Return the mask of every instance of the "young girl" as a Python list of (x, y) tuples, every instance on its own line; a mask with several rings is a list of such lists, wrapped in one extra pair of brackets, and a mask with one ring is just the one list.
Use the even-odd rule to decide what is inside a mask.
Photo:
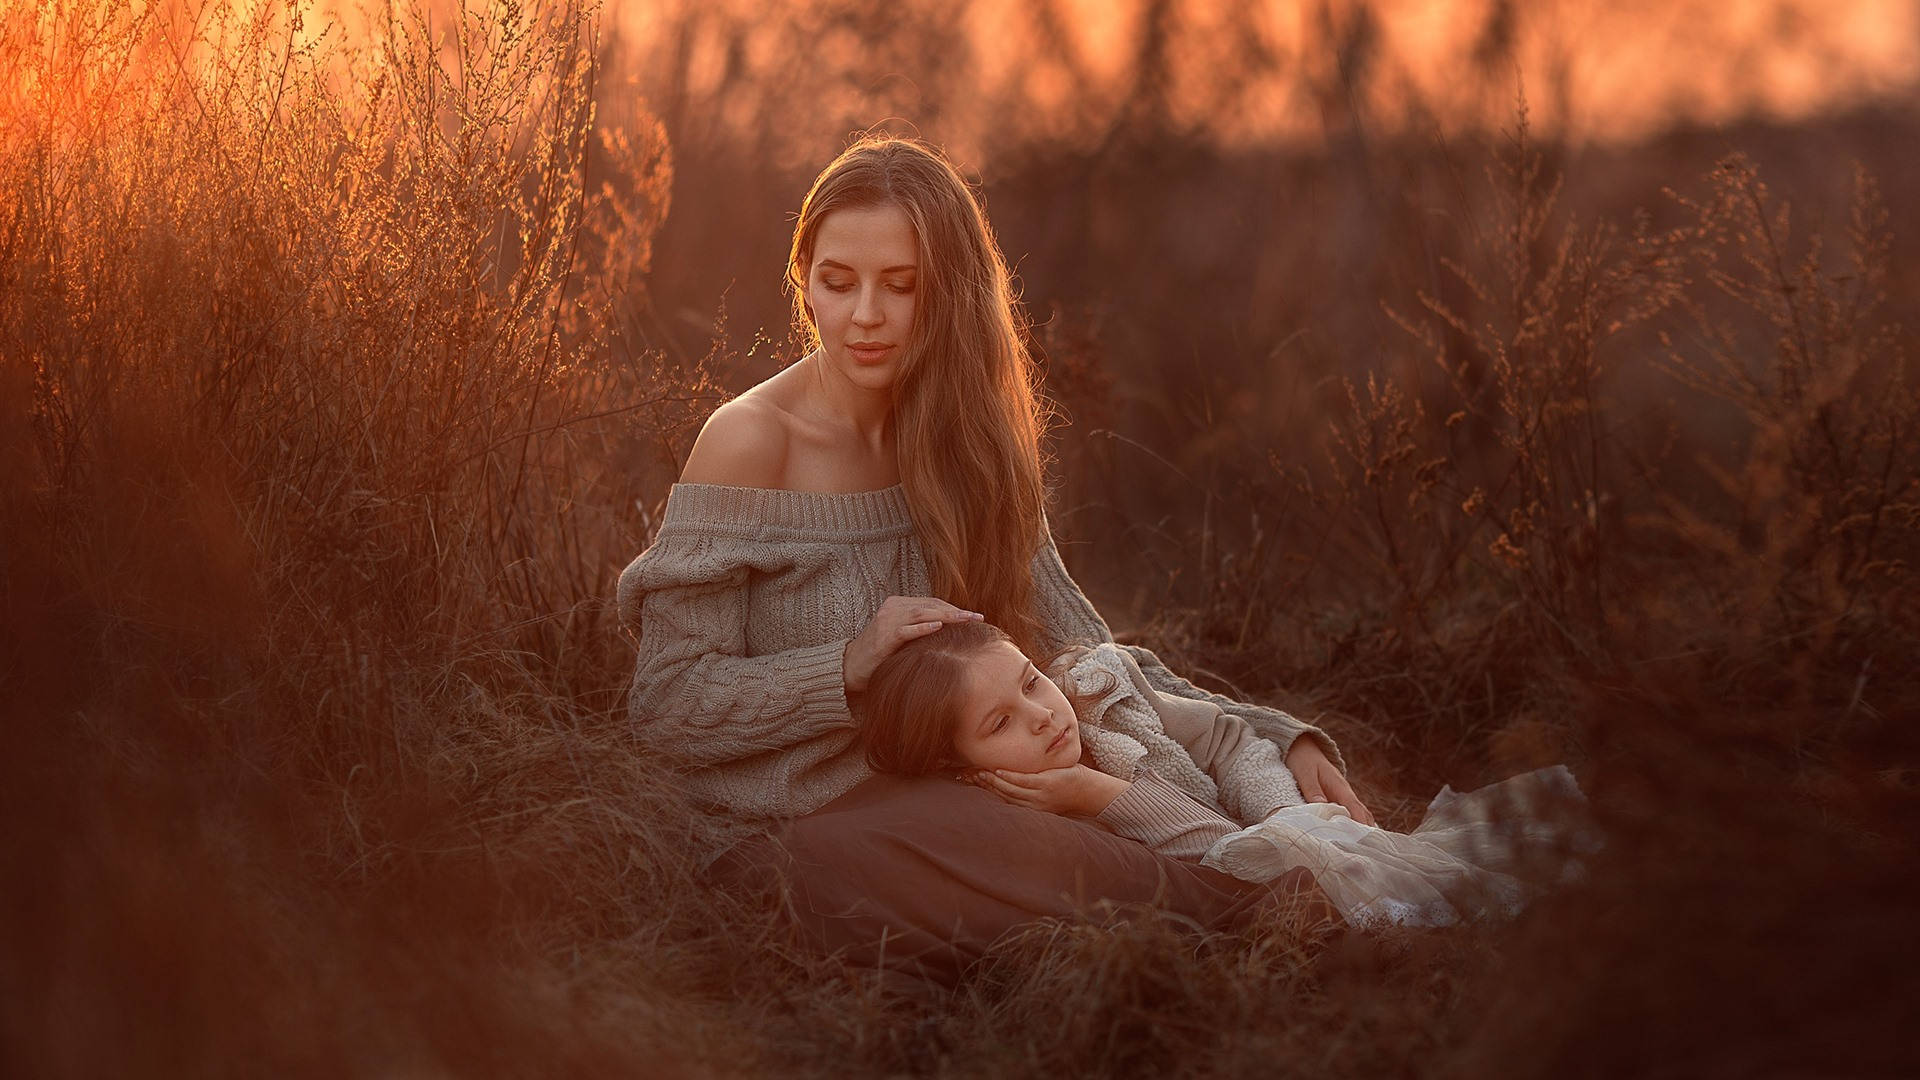
[(912, 775), (953, 773), (1017, 804), (1088, 819), (1164, 854), (1194, 860), (1256, 883), (1305, 867), (1343, 916), (1352, 924), (1446, 925), (1469, 917), (1517, 912), (1527, 889), (1512, 872), (1562, 839), (1544, 816), (1558, 804), (1579, 800), (1578, 788), (1563, 765), (1526, 774), (1464, 796), (1444, 788), (1414, 832), (1400, 835), (1354, 820), (1338, 803), (1306, 803), (1276, 747), (1213, 705), (1154, 692), (1126, 652), (1111, 643), (1070, 650), (1041, 669), (990, 623), (953, 624), (901, 647), (875, 669), (863, 708), (866, 760), (878, 772)]

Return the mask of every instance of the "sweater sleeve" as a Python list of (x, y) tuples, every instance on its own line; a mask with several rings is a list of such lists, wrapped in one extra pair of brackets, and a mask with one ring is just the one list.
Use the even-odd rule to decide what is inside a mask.
[[(1272, 742), (1283, 758), (1295, 739), (1303, 734), (1312, 736), (1338, 768), (1346, 772), (1344, 759), (1334, 741), (1324, 732), (1278, 709), (1244, 703), (1202, 689), (1170, 671), (1151, 650), (1135, 645), (1121, 645), (1122, 649), (1134, 660), (1150, 688), (1160, 695), (1213, 706), (1223, 715), (1245, 724), (1256, 735)], [(1051, 649), (1061, 649), (1074, 645), (1088, 645), (1113, 641), (1110, 629), (1068, 574), (1049, 530), (1033, 561), (1036, 612)]]
[(837, 638), (769, 654), (746, 656), (746, 611), (748, 580), (753, 569), (746, 557), (726, 542), (664, 535), (622, 573), (618, 592), (622, 622), (638, 640), (638, 659), (628, 709), (642, 742), (681, 765), (709, 768), (779, 758), (779, 771), (787, 779), (844, 752), (853, 742), (854, 724), (845, 695), (842, 661), (848, 638)]
[[(1248, 823), (1263, 821), (1275, 811), (1305, 801), (1278, 745), (1258, 735), (1249, 723), (1228, 713), (1212, 702), (1175, 696), (1150, 689), (1136, 664), (1128, 664), (1137, 692), (1154, 706), (1166, 734), (1179, 743), (1198, 766), (1216, 781), (1220, 804), (1229, 816)], [(1316, 727), (1306, 726), (1302, 732), (1330, 745), (1330, 740)]]
[(1222, 837), (1241, 827), (1182, 791), (1149, 768), (1141, 772), (1094, 820), (1115, 834), (1141, 843), (1157, 852), (1177, 859), (1198, 860)]

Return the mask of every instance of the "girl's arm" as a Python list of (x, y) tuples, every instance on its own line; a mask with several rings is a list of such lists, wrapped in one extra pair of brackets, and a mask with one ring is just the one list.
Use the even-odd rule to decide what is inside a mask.
[(1192, 798), (1151, 770), (1143, 770), (1094, 820), (1116, 834), (1137, 841), (1168, 857), (1189, 860), (1200, 860), (1218, 839), (1239, 829), (1239, 825)]
[(1287, 753), (1256, 733), (1252, 725), (1211, 701), (1174, 696), (1151, 688), (1136, 664), (1128, 664), (1136, 688), (1155, 709), (1168, 736), (1179, 742), (1202, 769), (1215, 779), (1223, 808), (1243, 821), (1260, 822), (1280, 808), (1305, 802), (1331, 801), (1343, 805), (1354, 819), (1369, 826), (1377, 822), (1335, 764), (1338, 751), (1318, 727), (1306, 726)]
[(1231, 815), (1245, 822), (1261, 821), (1282, 807), (1306, 801), (1278, 746), (1258, 736), (1250, 724), (1208, 701), (1172, 696), (1152, 689), (1129, 653), (1126, 668), (1137, 694), (1156, 711), (1166, 734), (1180, 744), (1197, 765), (1216, 782), (1221, 806)]
[(1240, 828), (1237, 824), (1189, 796), (1150, 769), (1144, 769), (1130, 782), (1081, 764), (1037, 773), (1017, 773), (999, 770), (973, 772), (966, 778), (1012, 803), (1059, 814), (1091, 818), (1114, 834), (1142, 843), (1156, 852), (1175, 858), (1194, 860), (1201, 858), (1219, 838)]
[[(1227, 766), (1250, 777), (1260, 776), (1267, 756), (1275, 756), (1298, 779), (1298, 791), (1311, 801), (1338, 801), (1359, 821), (1371, 825), (1375, 819), (1344, 778), (1345, 763), (1336, 744), (1325, 732), (1278, 709), (1244, 703), (1199, 688), (1169, 670), (1152, 651), (1135, 645), (1116, 646), (1128, 655), (1140, 675), (1139, 688), (1165, 717), (1170, 706), (1215, 727), (1213, 748), (1201, 750), (1215, 761), (1209, 772), (1219, 779)], [(1033, 561), (1036, 614), (1053, 648), (1113, 642), (1109, 628), (1067, 572), (1049, 530)], [(1287, 791), (1276, 793), (1271, 784), (1255, 783), (1239, 806), (1226, 806), (1247, 820), (1261, 820), (1288, 797)], [(1183, 730), (1191, 737), (1204, 736), (1189, 724)], [(1244, 751), (1251, 751), (1255, 758), (1235, 764)], [(1310, 736), (1310, 743), (1295, 745), (1301, 735)], [(1273, 746), (1271, 753), (1255, 744)], [(1209, 764), (1195, 755), (1203, 768)]]
[[(1049, 530), (1032, 562), (1036, 615), (1052, 649), (1113, 642), (1110, 629), (1067, 572)], [(1325, 732), (1278, 709), (1244, 703), (1201, 689), (1169, 670), (1153, 652), (1140, 646), (1119, 645), (1135, 662), (1150, 688), (1168, 696), (1202, 702), (1244, 722), (1258, 736), (1273, 742), (1284, 755), (1302, 733), (1311, 735), (1334, 764), (1344, 771), (1345, 764), (1335, 743)]]

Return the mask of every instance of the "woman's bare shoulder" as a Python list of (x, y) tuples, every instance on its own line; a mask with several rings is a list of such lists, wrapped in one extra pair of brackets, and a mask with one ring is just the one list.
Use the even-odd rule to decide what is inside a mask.
[(783, 486), (791, 430), (788, 415), (771, 396), (751, 391), (720, 406), (705, 422), (683, 468), (679, 482), (771, 488)]

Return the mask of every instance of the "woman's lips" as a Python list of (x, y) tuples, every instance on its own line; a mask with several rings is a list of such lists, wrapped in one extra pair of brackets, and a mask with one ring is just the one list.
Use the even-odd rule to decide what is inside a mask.
[(1063, 727), (1060, 731), (1046, 747), (1046, 752), (1050, 753), (1061, 748), (1072, 730), (1071, 724)]
[(896, 347), (892, 345), (866, 346), (853, 346), (849, 345), (848, 350), (856, 362), (865, 365), (876, 364), (886, 359)]

